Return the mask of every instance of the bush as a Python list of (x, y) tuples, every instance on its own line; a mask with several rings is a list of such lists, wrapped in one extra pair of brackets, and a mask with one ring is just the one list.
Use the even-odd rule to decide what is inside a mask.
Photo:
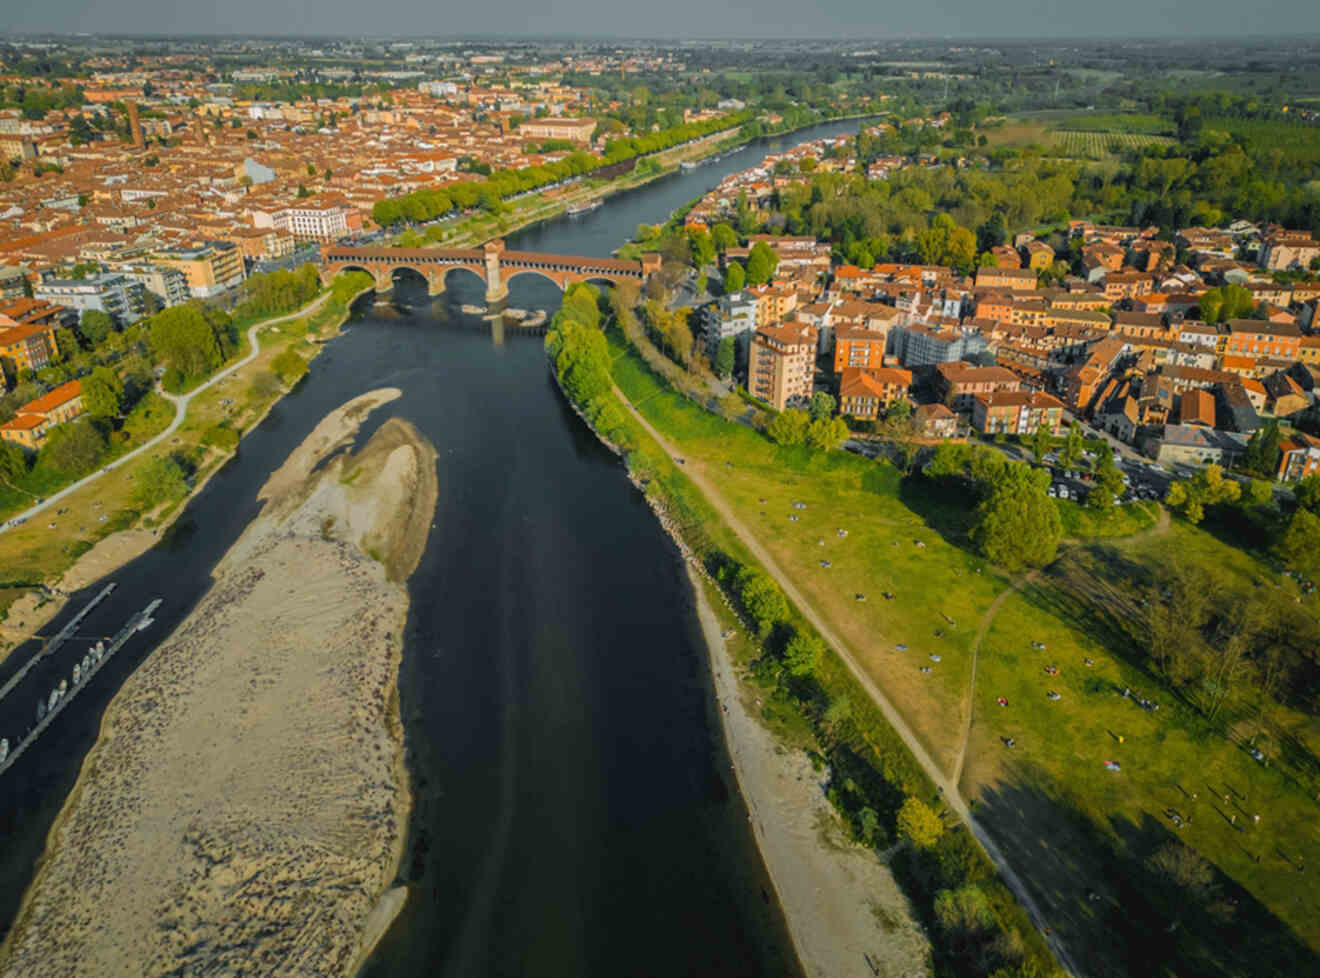
[(169, 367), (164, 372), (161, 378), (161, 386), (167, 393), (177, 394), (182, 392), (184, 384), (184, 377), (181, 371), (174, 367)]
[(292, 386), (310, 371), (306, 362), (294, 349), (286, 349), (272, 360), (271, 365), (272, 369), (286, 385)]

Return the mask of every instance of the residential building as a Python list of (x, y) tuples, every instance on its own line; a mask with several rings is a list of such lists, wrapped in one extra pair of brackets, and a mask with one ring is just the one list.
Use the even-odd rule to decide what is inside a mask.
[(576, 143), (585, 144), (589, 143), (597, 126), (595, 118), (564, 118), (546, 117), (527, 120), (521, 123), (517, 131), (519, 136), (526, 140), (565, 140)]
[(978, 394), (973, 397), (972, 425), (983, 434), (1015, 433), (1021, 435), (1032, 434), (1042, 426), (1057, 436), (1061, 428), (1064, 405), (1060, 400), (1042, 392), (1001, 391), (987, 394)]
[(0, 426), (0, 439), (17, 444), (30, 451), (36, 451), (50, 430), (57, 425), (73, 419), (82, 413), (82, 393), (80, 380), (73, 380), (22, 406), (13, 419)]
[(221, 295), (240, 284), (245, 278), (245, 267), (238, 249), (231, 242), (211, 241), (198, 245), (159, 252), (153, 256), (153, 263), (164, 267), (176, 269), (184, 275), (190, 295), (195, 298), (204, 299)]
[(1146, 453), (1160, 464), (1203, 465), (1214, 464), (1229, 466), (1245, 454), (1247, 438), (1243, 435), (1198, 425), (1177, 425), (1167, 424), (1162, 426), (1158, 435), (1148, 440), (1146, 446)]
[(1281, 442), (1280, 447), (1281, 454), (1277, 476), (1281, 481), (1295, 481), (1320, 472), (1320, 438), (1297, 432), (1290, 435)]
[[(6, 317), (18, 325), (66, 326), (76, 325), (78, 317), (76, 312), (64, 306), (33, 298), (0, 299), (0, 317)], [(0, 318), (0, 324), (4, 324), (4, 319)]]
[(951, 409), (940, 403), (919, 405), (915, 410), (914, 414), (923, 434), (928, 437), (939, 438), (950, 438), (956, 436), (958, 429), (958, 417)]
[(119, 271), (129, 278), (141, 284), (147, 292), (152, 293), (162, 306), (169, 307), (188, 302), (191, 296), (187, 278), (178, 268), (158, 265), (141, 264), (120, 266)]
[(1293, 323), (1275, 323), (1263, 320), (1235, 319), (1227, 322), (1227, 332), (1220, 352), (1228, 356), (1272, 357), (1291, 361), (1299, 358), (1302, 331)]
[(1320, 257), (1320, 243), (1315, 240), (1309, 231), (1280, 229), (1266, 236), (1261, 248), (1258, 260), (1260, 267), (1271, 270), (1309, 269), (1313, 261)]
[(798, 399), (807, 401), (813, 392), (814, 365), (817, 339), (815, 327), (802, 323), (790, 322), (779, 326), (767, 326), (758, 329), (753, 336), (749, 349), (748, 389), (751, 394), (767, 402), (777, 410), (783, 410)]
[(26, 274), (23, 269), (15, 266), (1, 266), (0, 271), (0, 299), (18, 298), (26, 295)]
[(757, 299), (746, 292), (739, 292), (723, 295), (719, 299), (703, 308), (701, 312), (701, 332), (709, 356), (713, 359), (721, 342), (726, 338), (733, 337), (744, 353), (757, 326)]
[(893, 332), (897, 354), (905, 367), (931, 366), (941, 363), (969, 359), (988, 350), (989, 345), (985, 336), (979, 331), (957, 330), (922, 324), (913, 324), (895, 328)]
[(888, 333), (855, 327), (846, 327), (835, 330), (833, 370), (838, 374), (849, 368), (883, 368), (888, 340)]
[(314, 203), (309, 201), (302, 204), (283, 208), (270, 215), (273, 228), (290, 232), (296, 240), (334, 242), (362, 230), (362, 219), (361, 212), (343, 202), (332, 202)]
[(1002, 391), (1021, 391), (1022, 383), (1016, 374), (1002, 366), (978, 366), (964, 362), (958, 361), (937, 364), (935, 376), (935, 390), (940, 399), (955, 411), (966, 412), (972, 410), (974, 396)]
[(0, 362), (3, 366), (5, 374), (12, 376), (23, 370), (40, 370), (56, 359), (58, 352), (54, 324), (19, 323), (7, 316), (0, 315)]
[(91, 308), (109, 314), (122, 325), (129, 325), (139, 320), (145, 313), (145, 290), (140, 283), (121, 273), (104, 273), (85, 279), (48, 279), (35, 288), (34, 297), (78, 310), (79, 314)]
[(1031, 268), (1000, 268), (982, 267), (977, 270), (975, 282), (976, 288), (1007, 289), (1014, 291), (1033, 290), (1037, 289), (1037, 271)]
[(841, 415), (848, 415), (861, 420), (873, 420), (882, 415), (890, 403), (906, 398), (912, 382), (912, 375), (910, 371), (895, 368), (863, 369), (849, 367), (842, 371), (839, 390), (839, 410)]

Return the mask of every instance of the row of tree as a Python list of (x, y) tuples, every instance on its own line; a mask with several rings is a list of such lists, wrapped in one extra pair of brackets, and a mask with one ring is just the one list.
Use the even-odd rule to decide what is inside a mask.
[(606, 143), (603, 156), (597, 157), (582, 151), (574, 152), (558, 161), (515, 169), (494, 170), (482, 181), (460, 181), (441, 188), (421, 189), (398, 198), (386, 198), (373, 204), (372, 219), (385, 228), (401, 224), (425, 222), (457, 210), (465, 210), (475, 207), (492, 210), (505, 198), (594, 172), (599, 169), (640, 156), (658, 152), (676, 145), (741, 123), (745, 119), (741, 113), (695, 123), (684, 123), (641, 136), (612, 140)]

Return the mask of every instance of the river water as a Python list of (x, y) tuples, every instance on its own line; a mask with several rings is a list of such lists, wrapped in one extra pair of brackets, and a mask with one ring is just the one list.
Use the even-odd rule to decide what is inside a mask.
[[(163, 543), (108, 578), (120, 586), (80, 627), (80, 636), (109, 634), (155, 596), (164, 599), (153, 630), (106, 665), (35, 746), (0, 779), (0, 920), (10, 925), (50, 829), (96, 736), (101, 715), (121, 682), (206, 593), (211, 569), (257, 512), (256, 490), (326, 413), (357, 394), (381, 386), (398, 386), (405, 395), (369, 419), (363, 440), (391, 414), (408, 418), (436, 445), (441, 490), (428, 549), (409, 583), (412, 601), (399, 684), (415, 797), (408, 852), (399, 880), (410, 887), (409, 903), (364, 970), (364, 976), (796, 975), (800, 973), (723, 749), (702, 643), (681, 561), (621, 467), (566, 406), (547, 371), (539, 337), (497, 330), (458, 309), (482, 301), (483, 283), (455, 271), (445, 295), (431, 301), (420, 282), (402, 281), (386, 304), (365, 299), (298, 389), (279, 403), (193, 501)], [(608, 255), (642, 223), (655, 223), (732, 171), (751, 165), (767, 151), (764, 142), (612, 199), (582, 219), (562, 218), (508, 237), (510, 248), (584, 255)], [(0, 707), (1, 734), (14, 737), (34, 722), (36, 696), (68, 673), (87, 645), (78, 639), (38, 668)], [(555, 310), (559, 291), (546, 280), (524, 274), (510, 282), (511, 306)], [(856, 130), (852, 121), (815, 127), (786, 141)], [(51, 634), (101, 583), (80, 594), (46, 632)], [(33, 652), (30, 645), (0, 667), (0, 682)]]

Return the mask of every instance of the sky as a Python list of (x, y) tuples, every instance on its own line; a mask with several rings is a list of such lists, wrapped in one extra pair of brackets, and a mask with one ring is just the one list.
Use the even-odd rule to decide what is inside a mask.
[(1084, 3), (1079, 0), (924, 0), (920, 3), (876, 0), (651, 0), (482, 0), (467, 3), (450, 0), (0, 0), (0, 31), (77, 33), (380, 35), (558, 35), (642, 37), (957, 37), (961, 38), (1167, 36), (1187, 35), (1220, 36), (1320, 33), (1320, 2), (1309, 0), (1110, 0), (1104, 3)]

